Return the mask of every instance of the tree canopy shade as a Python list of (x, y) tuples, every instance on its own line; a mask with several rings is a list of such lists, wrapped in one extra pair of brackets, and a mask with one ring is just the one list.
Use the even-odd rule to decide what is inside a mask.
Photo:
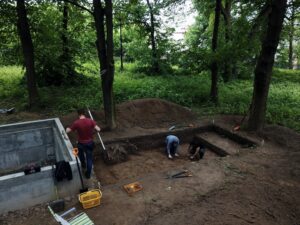
[[(138, 73), (146, 76), (153, 75), (162, 75), (172, 80), (174, 75), (188, 76), (210, 71), (211, 75), (210, 91), (206, 92), (207, 98), (191, 101), (197, 104), (207, 100), (222, 104), (222, 97), (218, 93), (218, 86), (230, 86), (234, 79), (255, 79), (249, 125), (250, 129), (258, 129), (263, 125), (271, 73), (274, 62), (277, 67), (295, 69), (299, 67), (300, 49), (300, 28), (299, 24), (300, 4), (298, 0), (288, 0), (287, 11), (283, 24), (283, 31), (280, 37), (279, 20), (282, 12), (277, 9), (281, 1), (247, 0), (194, 0), (192, 8), (197, 14), (195, 23), (185, 31), (185, 39), (181, 41), (174, 40), (175, 22), (183, 14), (182, 9), (178, 9), (185, 0), (145, 0), (141, 1), (115, 0), (46, 0), (32, 1), (2, 0), (0, 4), (0, 65), (24, 64), (30, 106), (39, 101), (38, 87), (40, 92), (49, 86), (64, 87), (82, 86), (92, 78), (83, 75), (88, 71), (100, 75), (101, 85), (98, 98), (102, 98), (107, 126), (112, 129), (116, 126), (114, 99), (115, 60), (121, 59), (120, 65), (126, 75), (126, 63), (134, 64), (132, 73)], [(281, 13), (274, 17), (274, 12)], [(278, 44), (279, 51), (275, 52)], [(158, 96), (156, 92), (152, 96)]]

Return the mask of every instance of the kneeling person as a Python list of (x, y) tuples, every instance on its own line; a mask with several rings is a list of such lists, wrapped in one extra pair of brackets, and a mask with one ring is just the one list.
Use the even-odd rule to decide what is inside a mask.
[(179, 144), (179, 138), (174, 135), (168, 135), (166, 138), (166, 152), (169, 159), (172, 159), (174, 155), (175, 156), (177, 157), (179, 156), (177, 152)]
[(205, 146), (201, 143), (194, 140), (193, 139), (190, 143), (188, 150), (189, 154), (191, 160), (198, 160), (202, 159), (204, 155), (206, 150)]

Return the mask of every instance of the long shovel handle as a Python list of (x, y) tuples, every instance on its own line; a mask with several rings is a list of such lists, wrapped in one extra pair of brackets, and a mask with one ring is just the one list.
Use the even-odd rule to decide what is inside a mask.
[(97, 133), (98, 137), (104, 150), (106, 150), (101, 137), (98, 131)]
[[(98, 131), (97, 133), (98, 137), (101, 143), (103, 149), (106, 150), (104, 144), (100, 135)], [(88, 112), (91, 119), (94, 120), (92, 115), (88, 107), (87, 108)]]

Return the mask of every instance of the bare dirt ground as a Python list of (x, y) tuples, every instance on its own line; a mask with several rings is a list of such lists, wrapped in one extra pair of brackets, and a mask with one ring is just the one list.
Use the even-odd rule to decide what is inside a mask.
[[(95, 157), (94, 179), (101, 180), (103, 196), (100, 206), (88, 210), (84, 210), (97, 225), (139, 225), (143, 224), (152, 225), (165, 224), (180, 225), (184, 224), (191, 225), (251, 224), (300, 225), (300, 134), (286, 128), (278, 126), (268, 126), (258, 134), (242, 131), (238, 132), (262, 144), (255, 149), (246, 149), (233, 155), (221, 158), (210, 152), (206, 154), (204, 160), (197, 162), (192, 162), (186, 159), (186, 151), (187, 145), (181, 144), (180, 159), (168, 160), (163, 153), (163, 149), (150, 149), (131, 156), (127, 162), (114, 165), (105, 165), (99, 157)], [(149, 134), (167, 130), (172, 125), (180, 126), (199, 125), (212, 119), (197, 119), (190, 110), (171, 103), (154, 99), (130, 101), (117, 106), (118, 129), (110, 132), (106, 131), (102, 132), (104, 141), (119, 137), (129, 137), (142, 134)], [(48, 225), (56, 223), (46, 208), (45, 203), (31, 208), (7, 213), (0, 216), (0, 224), (17, 224), (30, 225), (43, 224)], [(16, 113), (0, 120), (8, 122), (45, 118), (45, 115), (41, 115), (26, 113)], [(230, 129), (242, 118), (238, 116), (215, 116), (214, 122)], [(123, 190), (123, 185), (138, 180), (143, 186), (143, 190), (130, 196)], [(165, 179), (169, 175), (177, 172), (183, 169), (188, 169), (194, 177), (175, 179)], [(75, 196), (65, 199), (68, 208), (74, 206), (80, 211), (83, 211)], [(76, 113), (59, 118), (66, 127), (76, 118)], [(102, 112), (92, 111), (97, 122), (103, 127), (104, 123)], [(75, 141), (75, 135), (70, 138)]]

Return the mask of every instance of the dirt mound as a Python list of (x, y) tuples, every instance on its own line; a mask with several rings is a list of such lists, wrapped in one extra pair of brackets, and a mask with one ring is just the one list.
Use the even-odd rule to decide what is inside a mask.
[(138, 154), (138, 149), (136, 145), (129, 143), (131, 142), (127, 142), (125, 143), (116, 143), (108, 145), (106, 149), (107, 155), (107, 159), (105, 155), (104, 157), (105, 163), (110, 164), (114, 164), (127, 161), (130, 154)]
[[(116, 106), (116, 116), (117, 124), (118, 128), (129, 128), (133, 127), (152, 128), (166, 127), (167, 126), (176, 124), (177, 125), (186, 125), (196, 121), (196, 116), (189, 109), (173, 103), (164, 100), (156, 99), (139, 99), (137, 100), (127, 101)], [(90, 110), (94, 118), (102, 128), (105, 123), (104, 115), (103, 111), (96, 111)], [(72, 113), (67, 115), (60, 118), (64, 126), (70, 125), (77, 117), (76, 113)]]
[(146, 128), (152, 128), (163, 127), (167, 125), (174, 124), (185, 124), (196, 120), (196, 116), (188, 109), (179, 105), (164, 100), (156, 99), (139, 99), (123, 103), (117, 106), (117, 117), (118, 124), (122, 127), (131, 127), (136, 126)]
[(281, 126), (275, 125), (267, 125), (260, 133), (260, 135), (266, 139), (269, 140), (273, 141), (279, 144), (295, 150), (299, 151), (300, 145), (300, 134), (289, 128)]

